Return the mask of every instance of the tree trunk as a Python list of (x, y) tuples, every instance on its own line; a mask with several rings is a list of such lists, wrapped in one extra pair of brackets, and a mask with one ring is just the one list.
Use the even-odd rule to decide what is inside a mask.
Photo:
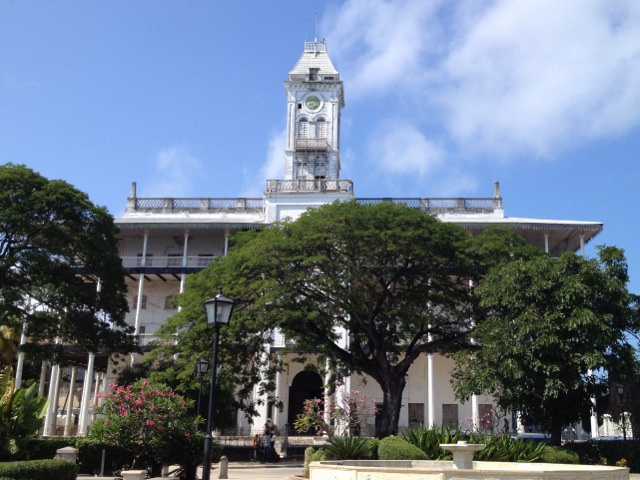
[(388, 374), (383, 377), (383, 382), (379, 382), (383, 392), (383, 402), (382, 411), (379, 415), (380, 422), (379, 426), (378, 437), (383, 438), (392, 435), (398, 435), (398, 429), (399, 417), (402, 404), (402, 396), (406, 383), (405, 374), (398, 374), (392, 369)]
[(550, 431), (551, 437), (550, 441), (552, 445), (557, 446), (561, 446), (561, 439), (563, 423), (561, 416), (553, 416), (551, 420), (551, 427)]

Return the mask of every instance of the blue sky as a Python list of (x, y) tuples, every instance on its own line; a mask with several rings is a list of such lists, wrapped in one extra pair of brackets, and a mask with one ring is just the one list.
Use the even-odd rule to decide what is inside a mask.
[(118, 215), (123, 213), (132, 180), (138, 182), (138, 196), (261, 197), (266, 178), (283, 178), (286, 99), (282, 82), (301, 54), (304, 40), (313, 40), (317, 13), (319, 38), (327, 39), (329, 53), (344, 82), (345, 94), (341, 140), (342, 178), (354, 180), (356, 197), (413, 197), (492, 196), (494, 180), (500, 181), (506, 216), (603, 221), (606, 227), (594, 244), (617, 245), (628, 253), (633, 292), (640, 293), (640, 247), (638, 221), (640, 171), (640, 3), (636, 0), (465, 0), (360, 0), (326, 1), (313, 0), (159, 1), (0, 0), (0, 162), (23, 163), (50, 178), (62, 178), (88, 193), (92, 200)]

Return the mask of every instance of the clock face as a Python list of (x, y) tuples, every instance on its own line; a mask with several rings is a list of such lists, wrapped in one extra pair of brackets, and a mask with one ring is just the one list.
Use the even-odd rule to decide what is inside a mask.
[(305, 101), (305, 106), (310, 110), (317, 110), (320, 106), (321, 102), (319, 98), (314, 95), (310, 95), (312, 96), (307, 97)]

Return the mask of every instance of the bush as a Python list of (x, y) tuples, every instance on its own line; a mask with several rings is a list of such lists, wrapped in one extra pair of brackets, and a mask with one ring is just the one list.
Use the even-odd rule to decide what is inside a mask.
[(540, 462), (546, 444), (539, 442), (535, 442), (519, 439), (513, 439), (504, 435), (499, 437), (489, 437), (485, 439), (486, 445), (485, 449), (475, 453), (474, 460), (481, 461), (520, 462)]
[(378, 448), (378, 458), (381, 460), (428, 460), (426, 453), (419, 448), (400, 437), (391, 436), (380, 440)]
[(77, 467), (74, 463), (62, 460), (38, 460), (0, 463), (0, 477), (8, 477), (14, 480), (50, 479), (63, 480), (76, 480), (77, 474)]
[(348, 436), (339, 436), (335, 437), (331, 437), (323, 448), (327, 459), (334, 460), (354, 460), (367, 459), (371, 458), (371, 449), (368, 440), (362, 437)]
[(577, 453), (562, 447), (558, 447), (549, 445), (544, 445), (540, 459), (540, 462), (545, 463), (580, 464), (580, 458)]
[(312, 447), (310, 447), (305, 450), (305, 458), (303, 474), (304, 478), (309, 478), (310, 474), (309, 467), (310, 463), (314, 461), (322, 461), (327, 459), (325, 451), (322, 449), (316, 450)]
[(434, 425), (429, 429), (425, 429), (422, 425), (415, 431), (412, 430), (405, 432), (402, 438), (424, 452), (429, 460), (448, 460), (452, 459), (452, 453), (444, 450), (440, 446), (440, 444), (451, 444), (463, 439), (459, 432), (452, 434), (451, 429), (443, 426), (439, 428)]

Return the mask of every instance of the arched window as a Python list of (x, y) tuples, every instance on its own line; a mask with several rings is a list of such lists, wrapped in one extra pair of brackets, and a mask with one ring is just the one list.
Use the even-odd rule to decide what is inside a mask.
[(326, 139), (327, 137), (327, 123), (324, 118), (319, 118), (316, 123), (316, 134), (318, 139)]
[(303, 118), (299, 120), (298, 125), (298, 138), (304, 139), (309, 138), (309, 123), (307, 119)]

